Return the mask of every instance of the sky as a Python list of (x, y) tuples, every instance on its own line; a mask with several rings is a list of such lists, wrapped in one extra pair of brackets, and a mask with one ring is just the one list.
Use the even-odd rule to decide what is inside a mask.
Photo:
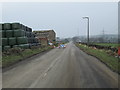
[(108, 34), (117, 34), (118, 32), (118, 3), (116, 2), (5, 2), (3, 3), (2, 4), (2, 23), (17, 22), (19, 22), (30, 27), (34, 30), (41, 30), (52, 29), (56, 32), (57, 36), (58, 37), (65, 38), (69, 37), (86, 35), (87, 33), (87, 20), (82, 18), (82, 17), (87, 16), (89, 16), (90, 20), (90, 35), (97, 35), (102, 34), (103, 29), (105, 32), (103, 33)]

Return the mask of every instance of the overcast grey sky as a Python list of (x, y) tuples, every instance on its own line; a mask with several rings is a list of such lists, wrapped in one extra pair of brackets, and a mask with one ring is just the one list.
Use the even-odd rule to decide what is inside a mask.
[(118, 6), (116, 1), (116, 3), (114, 2), (108, 3), (110, 2), (89, 2), (85, 3), (81, 2), (57, 2), (59, 3), (51, 2), (44, 3), (42, 2), (20, 2), (18, 3), (12, 2), (8, 3), (3, 3), (2, 10), (2, 22), (19, 22), (33, 28), (33, 30), (50, 29), (54, 29), (57, 34), (57, 36), (62, 37), (72, 37), (76, 35), (86, 35), (87, 27), (87, 20), (81, 18), (84, 16), (89, 16), (90, 18), (90, 35), (95, 35), (102, 34), (102, 31), (104, 27), (104, 29), (106, 34), (117, 34), (118, 32), (117, 27), (118, 29), (117, 19), (118, 21)]

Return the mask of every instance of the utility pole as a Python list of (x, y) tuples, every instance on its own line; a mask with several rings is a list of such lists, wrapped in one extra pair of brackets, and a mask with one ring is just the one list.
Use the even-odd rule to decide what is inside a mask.
[(89, 46), (89, 17), (83, 17), (83, 19), (87, 19), (88, 20), (87, 29), (87, 43)]

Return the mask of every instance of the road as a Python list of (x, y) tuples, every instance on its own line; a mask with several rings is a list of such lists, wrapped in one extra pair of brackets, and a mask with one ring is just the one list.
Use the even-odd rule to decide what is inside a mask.
[(69, 43), (65, 49), (54, 49), (42, 55), (38, 55), (30, 58), (27, 60), (21, 62), (14, 66), (14, 67), (3, 72), (3, 88), (117, 88), (118, 86), (118, 76), (117, 74), (113, 72), (101, 62), (97, 59), (85, 53), (78, 48), (71, 42), (72, 43)]

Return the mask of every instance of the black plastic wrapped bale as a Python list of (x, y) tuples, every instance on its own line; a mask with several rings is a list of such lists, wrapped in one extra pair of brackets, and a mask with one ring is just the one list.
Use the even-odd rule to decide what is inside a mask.
[(31, 46), (28, 44), (22, 44), (20, 45), (17, 46), (23, 49), (27, 49)]
[(14, 30), (14, 37), (21, 37), (25, 36), (25, 31), (21, 29), (17, 29), (19, 30)]
[(0, 30), (5, 30), (3, 28), (3, 24), (0, 24)]
[(9, 41), (9, 45), (16, 45), (16, 37), (12, 37), (8, 39)]
[(30, 37), (35, 37), (35, 33), (33, 32), (32, 31), (30, 35), (32, 36)]
[(12, 28), (11, 27), (11, 23), (4, 23), (3, 26), (4, 30), (11, 30)]
[(2, 38), (2, 46), (7, 46), (8, 44), (8, 38)]
[(3, 46), (3, 50), (1, 51), (6, 51), (10, 49), (12, 47), (8, 46)]
[(29, 28), (29, 32), (32, 32), (32, 28)]
[(29, 37), (33, 36), (32, 35), (31, 31), (30, 33), (29, 31)]
[(26, 26), (26, 31), (29, 32), (30, 32), (29, 27)]
[(13, 30), (6, 30), (6, 36), (7, 38), (12, 37), (13, 37)]
[(23, 25), (19, 23), (12, 23), (12, 27), (13, 31), (15, 29), (23, 29)]
[(28, 38), (26, 37), (17, 37), (17, 43), (18, 45), (23, 44), (27, 44), (28, 42)]

